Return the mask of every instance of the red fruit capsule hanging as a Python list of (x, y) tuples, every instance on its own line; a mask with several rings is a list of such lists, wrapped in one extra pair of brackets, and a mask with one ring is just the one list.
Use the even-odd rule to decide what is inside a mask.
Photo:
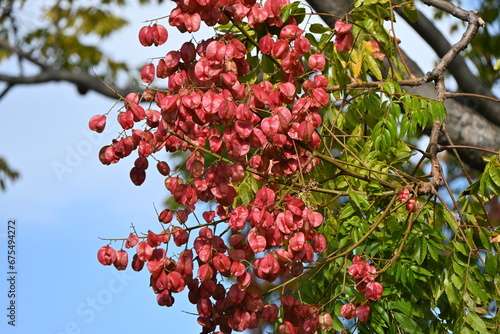
[(128, 253), (124, 250), (120, 250), (116, 252), (116, 259), (113, 264), (117, 270), (124, 270), (127, 268), (128, 262)]
[(90, 130), (95, 131), (98, 133), (102, 133), (105, 127), (106, 123), (106, 116), (102, 115), (96, 115), (92, 117), (89, 122), (89, 126)]
[(102, 246), (98, 251), (97, 257), (99, 262), (103, 265), (110, 265), (114, 263), (117, 257), (115, 249), (109, 246)]
[(354, 304), (350, 303), (349, 303), (341, 306), (340, 310), (341, 316), (348, 320), (354, 318), (356, 315), (356, 307)]
[(410, 212), (416, 212), (420, 209), (421, 205), (421, 204), (417, 199), (412, 197), (411, 199), (410, 197), (406, 203), (406, 209)]

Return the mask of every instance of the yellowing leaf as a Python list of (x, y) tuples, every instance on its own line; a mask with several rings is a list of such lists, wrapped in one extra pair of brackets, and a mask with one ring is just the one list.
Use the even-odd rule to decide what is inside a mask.
[(365, 47), (368, 51), (372, 53), (377, 52), (377, 51), (372, 43), (371, 43), (367, 41), (363, 41), (363, 43)]
[(362, 67), (363, 53), (357, 53), (353, 52), (351, 56), (351, 60), (349, 64), (351, 69), (353, 73), (354, 79), (355, 77), (358, 81), (361, 71)]

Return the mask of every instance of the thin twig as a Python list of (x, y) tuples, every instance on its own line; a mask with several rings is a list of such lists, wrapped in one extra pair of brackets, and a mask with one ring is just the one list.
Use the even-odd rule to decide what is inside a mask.
[(446, 98), (468, 97), (474, 97), (482, 99), (490, 100), (496, 102), (500, 102), (500, 99), (484, 95), (469, 93), (458, 93), (446, 92), (445, 95)]

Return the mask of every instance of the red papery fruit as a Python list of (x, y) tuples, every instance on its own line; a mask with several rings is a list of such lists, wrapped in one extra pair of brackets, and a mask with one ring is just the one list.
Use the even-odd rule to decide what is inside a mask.
[(210, 244), (209, 241), (200, 239), (201, 238), (197, 238), (195, 241), (194, 247), (200, 261), (206, 263), (210, 261), (212, 256), (212, 249)]
[(402, 188), (398, 193), (398, 200), (401, 202), (407, 202), (410, 197), (410, 191), (408, 189), (404, 188)]
[[(178, 210), (176, 214), (177, 221), (182, 224), (183, 224), (187, 221), (188, 213), (186, 210)], [(182, 239), (179, 239), (179, 243), (180, 241)], [(187, 234), (187, 231), (186, 232)]]
[(151, 27), (149, 26), (143, 26), (139, 31), (139, 40), (141, 44), (141, 45), (146, 46), (144, 47), (151, 46), (153, 43)]
[(293, 277), (297, 277), (301, 275), (302, 274), (304, 270), (304, 266), (302, 262), (293, 262), (290, 268), (290, 272)]
[(264, 54), (269, 55), (273, 49), (275, 41), (274, 40), (270, 34), (268, 34), (264, 36), (259, 40), (259, 47), (260, 51)]
[(384, 289), (381, 283), (377, 282), (370, 282), (366, 284), (365, 291), (365, 295), (366, 299), (374, 301), (380, 299), (383, 293)]
[(237, 280), (239, 288), (242, 290), (244, 290), (248, 288), (252, 282), (252, 277), (249, 273), (245, 271), (242, 275), (238, 276), (237, 275)]
[(124, 112), (118, 114), (118, 121), (120, 125), (124, 130), (128, 130), (134, 127), (134, 117), (131, 111), (129, 110)]
[(176, 270), (183, 276), (189, 276), (192, 274), (193, 270), (193, 254), (192, 250), (183, 250), (180, 254), (178, 259), (177, 264)]
[(163, 44), (167, 41), (168, 37), (168, 32), (164, 26), (163, 25), (153, 24), (150, 29), (151, 39), (152, 43), (156, 46), (162, 45)]
[(159, 161), (157, 164), (157, 168), (160, 174), (164, 176), (168, 176), (170, 172), (170, 168), (167, 162), (163, 161)]
[(272, 254), (267, 254), (267, 255), (262, 258), (263, 259), (257, 259), (260, 260), (257, 268), (263, 272), (263, 273), (268, 274), (276, 274), (280, 271), (280, 267), (279, 263)]
[(225, 299), (226, 297), (226, 290), (224, 286), (225, 285), (218, 283), (220, 284), (217, 284), (215, 289), (212, 295), (213, 299), (218, 301), (221, 300), (221, 301)]
[(347, 52), (351, 50), (353, 46), (354, 38), (353, 34), (350, 30), (353, 24), (346, 24), (341, 21), (337, 21), (335, 24), (335, 29), (337, 33), (335, 37), (335, 46), (339, 52)]
[(268, 16), (268, 12), (265, 8), (261, 8), (260, 5), (257, 4), (252, 7), (251, 11), (248, 15), (248, 22), (251, 28), (257, 29), (260, 25), (262, 23), (266, 20)]
[(314, 77), (314, 84), (316, 87), (317, 88), (326, 88), (328, 85), (328, 80), (324, 75), (320, 74), (316, 74)]
[(140, 157), (134, 161), (134, 166), (138, 168), (140, 168), (145, 170), (149, 167), (149, 163), (147, 159), (148, 158)]
[(319, 53), (317, 53), (311, 55), (308, 60), (309, 67), (314, 71), (320, 72), (323, 71), (324, 68), (326, 64), (326, 61), (324, 55)]
[(90, 130), (95, 131), (98, 133), (102, 133), (105, 127), (107, 118), (103, 115), (96, 115), (92, 117), (89, 122), (89, 126)]
[(292, 82), (288, 82), (286, 83), (280, 83), (279, 85), (280, 97), (282, 98), (283, 102), (287, 104), (292, 103), (295, 97), (295, 86)]
[(114, 155), (120, 158), (123, 158), (129, 155), (135, 149), (134, 144), (131, 138), (127, 137), (123, 138), (118, 141), (114, 141), (113, 146), (113, 151)]
[[(372, 282), (375, 280), (376, 276), (375, 274), (376, 270), (373, 266), (369, 265), (365, 262), (361, 262), (361, 263), (352, 264), (348, 269), (348, 273), (355, 278), (359, 280), (363, 280), (365, 282)], [(358, 284), (357, 289), (361, 292), (360, 287)], [(362, 287), (364, 288), (364, 284)]]
[(244, 264), (240, 262), (235, 261), (233, 262), (232, 262), (230, 270), (230, 276), (235, 277), (239, 277), (245, 274), (246, 270), (246, 268)]
[(362, 264), (368, 262), (363, 257), (359, 255), (355, 255), (352, 260), (352, 263), (355, 264)]
[(420, 209), (421, 205), (421, 204), (417, 199), (412, 197), (413, 198), (409, 198), (406, 203), (406, 210), (410, 212), (416, 212)]
[(238, 207), (230, 213), (229, 225), (233, 231), (238, 232), (244, 229), (246, 225), (246, 220), (248, 216), (248, 209), (247, 209), (243, 207)]
[(124, 103), (125, 107), (128, 108), (132, 105), (137, 105), (139, 102), (139, 95), (136, 93), (130, 93), (126, 95)]
[(144, 119), (146, 116), (145, 110), (140, 106), (136, 104), (132, 104), (129, 109), (132, 113), (134, 121), (137, 122), (138, 122)]
[(174, 243), (179, 247), (187, 243), (189, 238), (189, 233), (185, 230), (180, 227), (176, 226), (172, 229), (174, 230), (173, 237)]
[(323, 217), (321, 213), (313, 211), (305, 207), (303, 215), (304, 219), (310, 223), (313, 227), (317, 227), (320, 226), (323, 221)]
[(142, 157), (148, 157), (153, 151), (152, 147), (151, 146), (148, 142), (141, 140), (139, 144), (138, 153), (139, 156)]
[(134, 254), (131, 266), (134, 271), (140, 271), (143, 269), (144, 265), (145, 262), (139, 259), (137, 254)]
[(208, 281), (201, 283), (199, 291), (200, 293), (200, 297), (203, 298), (210, 298), (214, 293), (217, 288), (217, 284), (212, 280)]
[(169, 242), (170, 238), (171, 231), (168, 228), (167, 230), (163, 230), (158, 236), (160, 243), (168, 244), (167, 243)]
[(174, 298), (169, 290), (163, 290), (162, 292), (157, 295), (157, 302), (159, 306), (165, 306), (169, 307), (173, 305), (175, 300), (174, 299)]
[(138, 259), (145, 262), (150, 260), (151, 257), (153, 253), (153, 248), (146, 242), (142, 241), (137, 244), (137, 253)]
[(173, 218), (173, 214), (171, 210), (169, 209), (164, 209), (160, 214), (158, 217), (159, 221), (163, 223), (163, 224), (167, 224), (171, 222)]
[(266, 245), (267, 245), (265, 237), (259, 234), (258, 233), (256, 228), (252, 228), (248, 233), (248, 242), (250, 246), (250, 247), (254, 253), (258, 253), (263, 251), (266, 249)]
[(318, 322), (320, 327), (322, 331), (326, 332), (330, 332), (332, 329), (333, 325), (333, 321), (332, 317), (329, 313), (325, 312), (322, 312), (318, 317)]
[(206, 282), (211, 279), (214, 275), (214, 271), (211, 265), (205, 263), (199, 267), (197, 274), (200, 279), (201, 282)]
[[(216, 209), (203, 212), (203, 218), (207, 224), (226, 220), (233, 232), (229, 240), (230, 247), (211, 229), (201, 227), (191, 249), (184, 248), (178, 256), (167, 257), (162, 243), (168, 243), (171, 235), (176, 246), (186, 245), (190, 235), (186, 226), (172, 226), (173, 212), (167, 208), (158, 215), (159, 222), (170, 225), (160, 234), (149, 231), (146, 239), (140, 243), (137, 235), (130, 233), (125, 248), (137, 247), (131, 264), (134, 271), (142, 270), (146, 262), (151, 275), (150, 282), (160, 306), (171, 306), (174, 302), (172, 295), (189, 287), (188, 298), (197, 308), (204, 333), (215, 332), (218, 325), (221, 333), (256, 328), (261, 320), (273, 322), (280, 316), (279, 306), (272, 304), (264, 306), (262, 290), (252, 283), (255, 277), (272, 282), (280, 277), (284, 280), (304, 274), (304, 264), (313, 262), (316, 254), (326, 250), (326, 238), (315, 230), (323, 221), (322, 215), (307, 208), (303, 200), (282, 193), (272, 179), (290, 176), (298, 172), (306, 174), (319, 162), (303, 144), (314, 150), (322, 143), (317, 128), (323, 124), (319, 109), (334, 100), (326, 90), (328, 83), (327, 77), (315, 72), (325, 71), (326, 57), (311, 50), (311, 44), (293, 16), (283, 22), (281, 12), (289, 0), (269, 0), (262, 6), (254, 0), (182, 0), (169, 16), (169, 23), (183, 32), (199, 30), (201, 19), (209, 26), (229, 21), (228, 14), (237, 22), (247, 19), (250, 26), (256, 28), (263, 24), (277, 27), (259, 41), (260, 53), (276, 57), (282, 68), (282, 80), (270, 79), (249, 86), (238, 79), (252, 69), (245, 57), (249, 52), (244, 44), (229, 32), (196, 44), (186, 41), (178, 51), (171, 51), (155, 65), (149, 64), (141, 69), (141, 80), (149, 85), (156, 78), (168, 79), (167, 87), (144, 90), (142, 97), (135, 93), (127, 95), (118, 121), (124, 130), (133, 129), (136, 122), (146, 123), (145, 129), (128, 131), (100, 151), (99, 158), (105, 164), (114, 163), (137, 150), (138, 156), (130, 173), (131, 180), (138, 186), (144, 182), (150, 154), (164, 149), (168, 152), (190, 152), (185, 165), (190, 174), (190, 182), (176, 176), (170, 177), (170, 166), (163, 161), (157, 163), (158, 172), (166, 177), (165, 184), (176, 202), (185, 206), (176, 212), (176, 218), (181, 224), (185, 223), (199, 201), (217, 203)], [(320, 330), (327, 332), (332, 330), (332, 317), (318, 307), (303, 304), (292, 297), (282, 297), (283, 313), (277, 333), (313, 333)], [(375, 281), (375, 268), (364, 259), (354, 257), (349, 272), (355, 279), (359, 295), (370, 302), (382, 298), (383, 286)], [(259, 171), (258, 180), (270, 178), (243, 206), (232, 205), (237, 195), (235, 187), (248, 177), (247, 166)], [(139, 40), (143, 46), (160, 45), (168, 40), (167, 30), (162, 25), (154, 24), (140, 29)], [(98, 251), (98, 260), (107, 265), (113, 263), (120, 271), (127, 267), (127, 254), (124, 250), (116, 251), (107, 245)], [(335, 42), (338, 50), (347, 53), (353, 46), (352, 25), (337, 21)], [(211, 151), (228, 157), (233, 163), (205, 161), (205, 153), (195, 147), (209, 147)], [(105, 116), (96, 115), (89, 121), (89, 128), (102, 133), (106, 122)], [(349, 303), (341, 308), (342, 315), (349, 319), (356, 316), (356, 307)], [(236, 277), (236, 282), (226, 291), (220, 279)], [(139, 101), (148, 101), (151, 109), (144, 110)], [(309, 74), (304, 67), (304, 54), (308, 56)], [(378, 50), (374, 44), (365, 43), (367, 50)], [(358, 308), (368, 319), (369, 310)], [(195, 259), (197, 263), (197, 277), (193, 277)]]
[[(167, 67), (166, 63), (164, 59), (160, 59), (156, 67), (156, 76), (159, 78), (163, 79), (168, 77), (171, 73)], [(141, 70), (141, 79), (143, 74)], [(153, 99), (149, 99), (150, 102)]]
[(300, 232), (296, 233), (294, 233), (289, 240), (289, 248), (294, 251), (298, 252), (298, 251), (302, 250), (305, 244), (305, 237), (304, 233)]
[(352, 27), (352, 24), (347, 24), (341, 21), (336, 21), (335, 25), (335, 29), (337, 34), (344, 34), (349, 32)]
[[(157, 262), (164, 263), (165, 261), (166, 252), (164, 248), (155, 248), (157, 249), (153, 249), (151, 257), (149, 259), (148, 265), (154, 262)], [(158, 267), (161, 268), (162, 268), (162, 266)]]
[(128, 262), (128, 253), (124, 250), (120, 250), (116, 252), (116, 259), (113, 264), (117, 270), (124, 270), (127, 268)]
[(103, 265), (109, 265), (113, 264), (116, 260), (117, 257), (115, 249), (109, 246), (103, 246), (98, 250), (97, 257), (99, 262)]
[[(180, 56), (185, 63), (189, 63), (195, 60), (196, 54), (196, 50), (194, 44), (191, 42), (185, 42), (181, 47), (180, 52)], [(177, 62), (178, 64), (178, 59)]]
[(199, 298), (197, 302), (197, 308), (198, 314), (202, 317), (210, 317), (212, 314), (213, 306), (211, 301), (207, 298)]
[(279, 40), (274, 43), (273, 48), (271, 52), (272, 55), (277, 58), (281, 58), (284, 55), (288, 54), (290, 48), (288, 42), (283, 40)]
[(272, 322), (276, 321), (277, 318), (279, 314), (279, 309), (277, 305), (273, 304), (268, 304), (270, 305), (265, 305), (262, 311), (262, 317), (264, 321)]
[(154, 80), (155, 76), (155, 66), (152, 64), (146, 64), (141, 70), (141, 80), (146, 83), (149, 84)]
[(293, 231), (297, 229), (297, 227), (293, 218), (293, 214), (289, 211), (285, 211), (278, 214), (276, 218), (276, 225), (281, 232), (285, 234), (289, 234)]
[(319, 234), (315, 234), (311, 243), (311, 245), (313, 248), (314, 252), (319, 253), (321, 253), (326, 249), (327, 243), (326, 239), (323, 235)]
[(266, 187), (262, 187), (262, 188), (258, 190), (255, 196), (254, 203), (253, 203), (256, 207), (264, 209), (274, 206), (276, 197), (275, 191), (271, 189)]
[(251, 317), (249, 312), (243, 309), (239, 308), (237, 308), (232, 316), (228, 318), (227, 322), (230, 327), (236, 331), (240, 332), (246, 330), (249, 326)]
[(356, 282), (355, 287), (358, 291), (363, 292), (364, 292), (366, 288), (367, 282), (361, 279), (356, 279)]
[(288, 321), (284, 321), (283, 323), (279, 325), (278, 329), (278, 333), (281, 334), (295, 334), (297, 333), (297, 329), (296, 328), (292, 323)]
[(167, 274), (167, 289), (173, 292), (177, 293), (183, 291), (185, 287), (185, 283), (184, 279), (180, 273), (176, 271), (171, 271), (171, 272)]
[(311, 105), (314, 107), (321, 107), (327, 104), (329, 100), (328, 94), (326, 93), (325, 89), (321, 88), (315, 88), (311, 90)]
[(349, 303), (341, 306), (340, 311), (341, 316), (348, 320), (351, 319), (353, 319), (356, 315), (356, 307), (354, 304), (350, 303)]
[(130, 178), (134, 185), (139, 186), (145, 181), (146, 175), (146, 171), (143, 169), (137, 167), (133, 167), (130, 172)]
[(369, 317), (370, 311), (370, 307), (367, 305), (361, 305), (356, 308), (356, 315), (361, 322), (367, 322)]
[(177, 51), (169, 51), (164, 58), (165, 65), (168, 73), (172, 74), (171, 73), (176, 70), (180, 62), (181, 57), (181, 53)]
[(311, 48), (310, 42), (306, 37), (301, 35), (296, 38), (294, 42), (294, 48), (297, 53), (301, 55), (303, 55), (309, 52)]
[(152, 110), (148, 109), (146, 110), (145, 111), (146, 115), (146, 119), (147, 125), (153, 128), (158, 127), (161, 116), (161, 114), (156, 110)]
[[(157, 294), (160, 291), (166, 290), (167, 288), (167, 274), (165, 270), (164, 271), (162, 267), (158, 267), (156, 272), (150, 269), (150, 270), (153, 274), (151, 277), (151, 285)], [(148, 264), (148, 270), (149, 268), (149, 262)]]
[(312, 317), (306, 319), (302, 326), (302, 330), (306, 333), (313, 333), (317, 332), (317, 319)]
[(202, 216), (207, 223), (208, 223), (212, 222), (215, 217), (215, 212), (213, 211), (206, 211), (204, 212), (203, 212)]
[(128, 238), (127, 239), (125, 246), (128, 250), (128, 248), (132, 248), (136, 246), (138, 242), (139, 239), (137, 235), (133, 233), (130, 233)]
[(293, 40), (304, 33), (304, 30), (300, 29), (297, 25), (289, 24), (282, 28), (280, 32), (280, 39), (285, 40)]
[(220, 272), (223, 273), (229, 271), (231, 267), (231, 261), (227, 255), (220, 253), (218, 253), (213, 256), (212, 263), (215, 269)]
[(152, 248), (156, 247), (161, 244), (161, 241), (157, 234), (156, 234), (150, 230), (149, 229), (147, 238), (147, 242)]

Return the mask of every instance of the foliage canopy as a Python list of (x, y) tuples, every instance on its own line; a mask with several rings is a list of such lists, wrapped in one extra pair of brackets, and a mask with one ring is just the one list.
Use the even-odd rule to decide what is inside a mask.
[[(499, 232), (487, 209), (494, 206), (500, 190), (500, 164), (497, 153), (485, 159), (487, 167), (473, 183), (464, 167), (461, 172), (470, 183), (459, 190), (451, 189), (438, 154), (446, 148), (437, 145), (439, 133), (445, 135), (446, 110), (443, 103), (448, 94), (443, 77), (448, 65), (470, 42), (483, 21), (473, 13), (453, 6), (454, 15), (468, 23), (463, 37), (426, 76), (415, 78), (400, 55), (397, 39), (386, 27), (394, 18), (395, 5), (416, 19), (412, 3), (395, 4), (389, 1), (357, 1), (348, 18), (339, 18), (333, 29), (309, 22), (309, 10), (297, 1), (269, 0), (261, 4), (250, 1), (179, 1), (168, 17), (168, 23), (183, 32), (195, 33), (203, 22), (217, 29), (214, 38), (202, 41), (189, 40), (177, 51), (172, 51), (144, 66), (140, 77), (147, 86), (144, 91), (120, 97), (123, 103), (117, 119), (124, 131), (113, 144), (103, 147), (99, 157), (104, 164), (115, 163), (137, 150), (138, 154), (130, 175), (136, 186), (144, 182), (150, 161), (157, 160), (158, 171), (166, 176), (165, 184), (178, 206), (164, 209), (158, 216), (163, 228), (143, 236), (132, 233), (123, 241), (126, 248), (137, 247), (131, 267), (140, 271), (146, 262), (151, 275), (151, 284), (160, 306), (172, 306), (175, 293), (188, 288), (190, 301), (197, 306), (198, 320), (205, 333), (240, 331), (270, 322), (278, 333), (307, 333), (341, 331), (368, 333), (478, 333), (489, 333), (498, 327)], [(158, 20), (140, 30), (139, 39), (144, 46), (168, 44), (168, 32)], [(128, 256), (126, 251), (104, 246), (98, 252), (99, 262), (125, 270)], [(409, 93), (403, 88), (420, 85), (434, 81), (438, 92), (434, 99)], [(184, 164), (171, 170), (163, 158), (165, 152), (187, 152)], [(106, 115), (95, 115), (90, 122), (91, 130), (104, 131)], [(427, 128), (430, 134), (425, 152), (414, 145)], [(444, 1), (425, 1), (443, 11), (451, 13), (451, 3)], [(428, 162), (429, 172), (423, 176), (422, 166)], [(200, 219), (195, 209), (203, 211)]]
[[(139, 31), (139, 42), (145, 46), (162, 46), (140, 73), (146, 89), (119, 95), (118, 122), (124, 131), (100, 152), (101, 163), (110, 165), (132, 154), (138, 154), (129, 176), (136, 185), (144, 183), (150, 162), (156, 162), (158, 172), (165, 176), (165, 185), (172, 196), (172, 204), (158, 215), (161, 227), (144, 235), (133, 231), (128, 238), (112, 239), (98, 251), (98, 261), (124, 271), (129, 263), (126, 248), (134, 250), (131, 268), (151, 272), (151, 285), (160, 306), (173, 306), (176, 293), (188, 288), (190, 301), (195, 304), (202, 332), (231, 332), (260, 327), (282, 333), (307, 333), (339, 331), (366, 333), (491, 333), (499, 328), (499, 221), (500, 163), (497, 152), (485, 152), (485, 170), (472, 179), (452, 144), (440, 146), (438, 136), (447, 136), (445, 98), (453, 98), (443, 79), (449, 64), (466, 47), (485, 83), (493, 88), (498, 77), (494, 61), (500, 48), (480, 49), (486, 44), (499, 42), (487, 29), (474, 38), (483, 21), (478, 15), (445, 1), (429, 0), (423, 2), (466, 23), (464, 36), (425, 76), (415, 78), (401, 54), (395, 32), (390, 29), (397, 7), (412, 20), (419, 19), (413, 3), (383, 0), (355, 1), (352, 10), (332, 27), (310, 22), (311, 10), (298, 1), (270, 0), (259, 3), (244, 0), (175, 0), (175, 8)], [(97, 46), (84, 44), (85, 36), (107, 37), (126, 22), (103, 8), (58, 6), (47, 9), (47, 25), (21, 37), (29, 48), (26, 57), (45, 60), (37, 65), (73, 72), (102, 66), (111, 69), (101, 78), (111, 83), (126, 66), (103, 54)], [(216, 28), (213, 39), (198, 41), (192, 36), (179, 50), (165, 52), (162, 45), (168, 45), (167, 24), (191, 35), (203, 24)], [(0, 57), (10, 57), (17, 52), (10, 42), (20, 36), (3, 29)], [(404, 89), (434, 82), (437, 94), (431, 98), (410, 93)], [(492, 1), (485, 1), (481, 13), (487, 21), (494, 21), (499, 12)], [(94, 115), (89, 124), (93, 131), (104, 132), (108, 116)], [(173, 169), (168, 165), (166, 152), (184, 154), (184, 162)], [(426, 138), (426, 150), (416, 146), (420, 138)], [(12, 17), (3, 14), (2, 23)]]

